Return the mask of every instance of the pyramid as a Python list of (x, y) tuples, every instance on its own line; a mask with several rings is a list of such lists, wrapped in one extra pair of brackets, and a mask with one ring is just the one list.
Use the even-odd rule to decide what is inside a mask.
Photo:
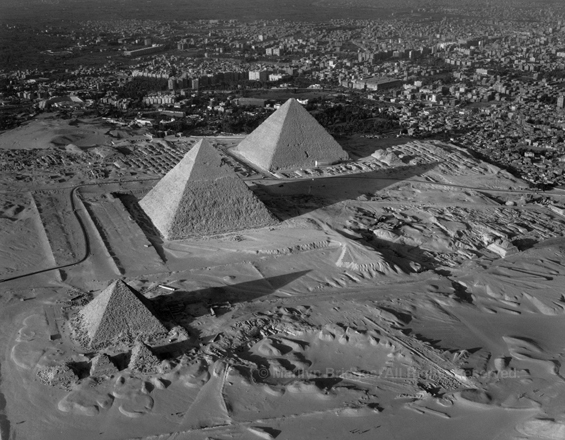
[(151, 373), (156, 372), (160, 362), (159, 360), (147, 345), (142, 342), (138, 341), (133, 348), (131, 354), (130, 360), (128, 365), (128, 369), (138, 372), (145, 373)]
[(155, 339), (167, 335), (167, 330), (155, 316), (149, 303), (142, 295), (122, 281), (116, 281), (111, 284), (79, 312), (79, 316), (89, 339), (89, 346), (94, 347), (103, 347), (122, 342), (127, 342), (139, 337)]
[(281, 170), (289, 170), (312, 167), (322, 164), (330, 164), (348, 159), (348, 155), (335, 140), (300, 103), (291, 98), (240, 143), (233, 151), (244, 159), (262, 169), (273, 172)]
[(119, 371), (118, 369), (111, 360), (105, 353), (100, 353), (93, 358), (91, 362), (90, 375), (91, 377), (112, 376), (118, 373)]
[(229, 165), (224, 162), (216, 150), (204, 139), (198, 142), (173, 169), (167, 173), (139, 203), (142, 208), (166, 240), (173, 240), (196, 236), (210, 235), (246, 229), (257, 228), (278, 223), (276, 219), (238, 176)]
[(77, 382), (79, 378), (66, 362), (63, 364), (48, 366), (39, 366), (38, 368), (37, 375), (40, 381), (47, 385), (59, 387), (68, 390), (70, 390), (73, 384)]

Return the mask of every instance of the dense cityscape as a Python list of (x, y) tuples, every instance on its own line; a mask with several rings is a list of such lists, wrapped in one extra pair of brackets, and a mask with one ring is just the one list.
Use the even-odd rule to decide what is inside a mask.
[(377, 21), (336, 20), (326, 23), (272, 21), (202, 20), (194, 22), (166, 22), (142, 20), (88, 21), (80, 30), (67, 26), (47, 26), (36, 31), (58, 38), (67, 45), (43, 51), (44, 64), (56, 62), (59, 68), (42, 69), (37, 58), (34, 66), (2, 70), (0, 101), (3, 129), (13, 127), (41, 112), (57, 110), (72, 116), (87, 114), (110, 116), (130, 125), (143, 119), (157, 137), (179, 132), (186, 134), (248, 133), (282, 102), (273, 91), (288, 91), (295, 94), (332, 134), (368, 133), (383, 136), (435, 137), (454, 140), (537, 186), (563, 185), (565, 164), (564, 119), (565, 20), (519, 21), (464, 19), (446, 16), (441, 21), (423, 13), (415, 17)]

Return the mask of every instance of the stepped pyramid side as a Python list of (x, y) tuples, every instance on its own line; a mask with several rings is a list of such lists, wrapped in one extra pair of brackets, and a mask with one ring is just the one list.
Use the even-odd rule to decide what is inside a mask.
[[(194, 170), (194, 175), (192, 179), (198, 178), (200, 180), (204, 179), (203, 170), (198, 170), (199, 167), (194, 168), (196, 158), (201, 152), (203, 139), (194, 146), (174, 168), (169, 171), (139, 203), (141, 207), (151, 219), (153, 223), (166, 238), (167, 234), (165, 232), (169, 230), (175, 215), (175, 212), (182, 199), (186, 185)], [(208, 149), (204, 148), (202, 162), (212, 164), (217, 169), (217, 160), (206, 153)]]
[(330, 164), (348, 159), (348, 155), (335, 140), (300, 103), (291, 98), (240, 143), (234, 151), (250, 162), (265, 170), (274, 171), (313, 167), (318, 163)]
[(179, 205), (167, 233), (166, 239), (178, 239), (196, 235), (200, 236), (217, 234), (246, 229), (258, 228), (279, 223), (262, 203), (247, 187), (238, 177), (224, 178), (209, 182), (192, 184), (185, 191), (185, 196)]
[(145, 298), (122, 281), (116, 281), (109, 286), (79, 312), (83, 324), (90, 340), (90, 346), (97, 347), (108, 345), (119, 339), (129, 340), (139, 336), (145, 336), (154, 338), (167, 333), (166, 329), (150, 310), (150, 306)]
[(92, 359), (91, 364), (90, 372), (90, 376), (94, 377), (107, 376), (111, 376), (116, 374), (120, 371), (118, 369), (106, 354), (100, 353)]
[(40, 381), (47, 385), (59, 387), (70, 391), (73, 384), (75, 384), (78, 380), (77, 376), (67, 363), (59, 365), (51, 366), (39, 366), (37, 373), (37, 375)]
[(142, 208), (151, 219), (157, 228), (166, 239), (171, 240), (186, 238), (192, 236), (210, 235), (246, 229), (258, 228), (279, 223), (276, 219), (231, 168), (223, 162), (220, 156), (205, 139), (194, 146), (181, 162), (159, 181), (156, 185), (139, 203)]
[(160, 363), (159, 359), (155, 355), (148, 346), (143, 343), (138, 341), (133, 348), (131, 354), (130, 360), (128, 365), (128, 369), (137, 372), (145, 373), (147, 374), (156, 372)]

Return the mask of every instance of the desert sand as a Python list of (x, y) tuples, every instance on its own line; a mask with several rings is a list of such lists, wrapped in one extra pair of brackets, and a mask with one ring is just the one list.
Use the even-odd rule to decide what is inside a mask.
[[(279, 220), (264, 226), (246, 222), (240, 230), (167, 240), (139, 204), (200, 139), (133, 141), (123, 138), (128, 154), (107, 143), (124, 165), (100, 159), (99, 169), (108, 171), (97, 178), (77, 167), (73, 178), (45, 185), (47, 173), (10, 183), (11, 174), (4, 174), (0, 205), (0, 347), (0, 430), (2, 439), (52, 440), (71, 439), (376, 439), (560, 439), (565, 437), (565, 372), (563, 365), (565, 318), (565, 283), (564, 192), (534, 192), (523, 182), (447, 142), (407, 140), (395, 143), (355, 138), (341, 144), (352, 160), (329, 166), (286, 171), (278, 177), (258, 173), (229, 152), (242, 138), (206, 140), (258, 202)], [(57, 135), (52, 128), (40, 132), (49, 142)], [(96, 344), (97, 334), (107, 341), (116, 335), (118, 342)]]

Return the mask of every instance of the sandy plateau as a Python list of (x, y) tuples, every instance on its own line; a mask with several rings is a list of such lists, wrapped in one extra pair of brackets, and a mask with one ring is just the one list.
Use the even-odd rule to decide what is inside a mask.
[[(18, 139), (36, 139), (44, 150), (25, 150), (13, 134), (2, 134), (3, 154), (34, 154), (34, 173), (14, 169), (1, 172), (4, 191), (0, 195), (0, 343), (1, 349), (0, 439), (54, 440), (71, 439), (378, 439), (565, 439), (565, 241), (564, 192), (536, 192), (504, 171), (475, 158), (455, 145), (437, 141), (352, 139), (340, 142), (352, 160), (341, 164), (265, 175), (229, 154), (242, 137), (207, 139), (280, 222), (263, 228), (192, 239), (166, 241), (160, 235), (137, 204), (199, 139), (151, 139), (122, 127), (118, 133), (101, 121), (80, 121), (70, 125), (46, 120), (19, 129)], [(159, 319), (168, 334), (154, 342), (124, 341), (103, 348), (90, 346), (73, 327), (85, 306), (118, 279), (134, 290), (140, 316)], [(66, 158), (66, 165), (43, 165), (42, 157)], [(88, 310), (110, 311), (101, 300)], [(137, 319), (121, 309), (116, 315)]]

